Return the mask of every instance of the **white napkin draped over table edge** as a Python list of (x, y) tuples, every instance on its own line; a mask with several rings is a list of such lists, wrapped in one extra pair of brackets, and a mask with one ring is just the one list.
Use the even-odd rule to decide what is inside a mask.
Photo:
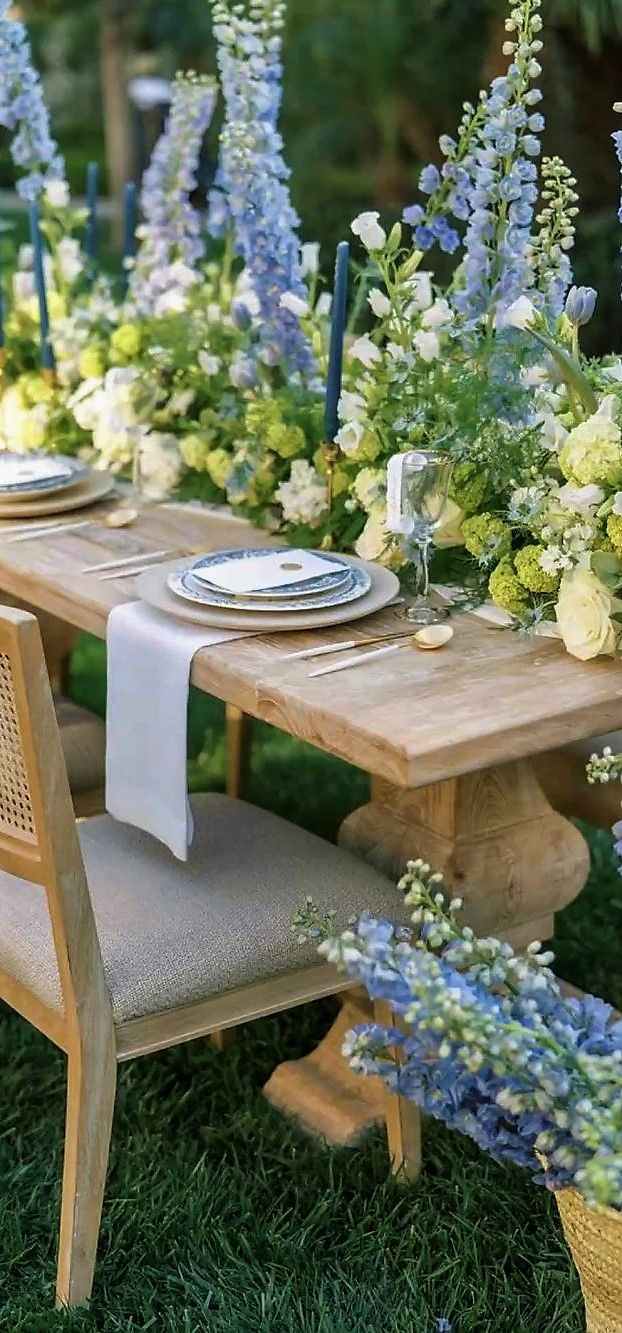
[(186, 861), (194, 832), (187, 791), (187, 711), (191, 666), (195, 653), (204, 647), (248, 637), (248, 632), (214, 629), (181, 623), (137, 600), (114, 607), (109, 617), (107, 630), (106, 809), (113, 817), (148, 832), (167, 845), (177, 858)]

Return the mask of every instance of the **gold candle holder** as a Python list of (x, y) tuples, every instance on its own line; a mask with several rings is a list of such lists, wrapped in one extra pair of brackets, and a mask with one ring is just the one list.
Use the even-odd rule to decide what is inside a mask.
[(339, 446), (333, 441), (325, 441), (321, 446), (324, 458), (326, 469), (327, 491), (327, 502), (329, 515), (332, 511), (334, 496), (334, 475), (337, 462), (339, 455)]

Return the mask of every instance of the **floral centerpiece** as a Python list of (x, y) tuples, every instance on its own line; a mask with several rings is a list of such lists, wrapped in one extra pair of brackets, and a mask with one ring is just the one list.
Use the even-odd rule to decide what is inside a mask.
[[(87, 453), (101, 466), (124, 470), (139, 452), (148, 487), (221, 502), (298, 544), (330, 545), (401, 565), (404, 553), (385, 528), (386, 466), (393, 453), (441, 443), (455, 460), (450, 498), (437, 534), (436, 573), (482, 600), (491, 599), (510, 625), (562, 637), (568, 651), (580, 658), (617, 654), (622, 638), (622, 362), (618, 356), (585, 359), (579, 333), (594, 311), (595, 292), (573, 287), (570, 260), (578, 205), (574, 178), (558, 157), (539, 160), (543, 121), (539, 84), (543, 38), (540, 0), (515, 0), (509, 6), (504, 47), (509, 69), (463, 111), (456, 136), (441, 136), (439, 163), (421, 173), (422, 199), (389, 228), (372, 209), (351, 223), (362, 252), (344, 359), (337, 460), (329, 499), (323, 443), (322, 396), (327, 364), (330, 298), (320, 287), (318, 246), (300, 242), (279, 128), (284, 0), (211, 0), (224, 113), (217, 175), (205, 218), (194, 202), (198, 154), (217, 99), (214, 83), (187, 73), (177, 80), (166, 128), (143, 180), (137, 252), (121, 284), (98, 273), (81, 248), (84, 215), (71, 209), (62, 160), (53, 139), (22, 25), (8, 18), (5, 0), (0, 7), (0, 119), (8, 127), (22, 195), (40, 202), (56, 377), (52, 384), (37, 375), (39, 328), (29, 247), (23, 247), (11, 279), (0, 403), (0, 445), (9, 448), (45, 447)], [(435, 247), (454, 260), (445, 282), (436, 281), (430, 258)], [(622, 158), (622, 133), (613, 137)]]
[(459, 924), (460, 899), (445, 900), (442, 877), (421, 861), (414, 861), (399, 884), (412, 915), (409, 929), (365, 915), (339, 935), (333, 933), (331, 918), (320, 918), (309, 900), (293, 924), (301, 940), (316, 939), (320, 953), (365, 989), (373, 1000), (387, 1000), (395, 1017), (394, 1027), (365, 1023), (348, 1034), (343, 1052), (354, 1071), (378, 1075), (392, 1091), (417, 1103), (423, 1111), (466, 1134), (495, 1159), (527, 1168), (536, 1182), (554, 1191), (580, 1270), (582, 1259), (575, 1246), (578, 1207), (601, 1230), (601, 1256), (606, 1242), (617, 1256), (617, 1274), (591, 1256), (592, 1272), (582, 1272), (590, 1329), (595, 1333), (622, 1329), (622, 1291), (619, 1262), (622, 1251), (622, 1023), (607, 1004), (591, 996), (565, 997), (550, 967), (554, 956), (536, 941), (519, 957), (508, 944), (493, 938), (477, 939), (470, 927)]

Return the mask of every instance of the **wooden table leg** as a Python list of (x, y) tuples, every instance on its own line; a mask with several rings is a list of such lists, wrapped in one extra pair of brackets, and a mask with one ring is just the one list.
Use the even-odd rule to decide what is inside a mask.
[[(535, 938), (546, 939), (552, 937), (555, 913), (578, 896), (589, 870), (589, 851), (579, 831), (548, 804), (528, 761), (521, 761), (414, 790), (397, 789), (388, 783), (374, 781), (372, 801), (349, 816), (341, 827), (339, 843), (396, 880), (409, 860), (422, 857), (444, 874), (447, 884), (465, 900), (465, 918), (479, 934), (498, 934), (520, 948)], [(352, 1143), (368, 1125), (387, 1117), (381, 1088), (366, 1086), (377, 1081), (351, 1074), (339, 1052), (344, 1032), (351, 1024), (372, 1019), (372, 1007), (360, 998), (354, 1009), (348, 999), (337, 1021), (317, 1049), (308, 1056), (279, 1066), (265, 1087), (266, 1095), (280, 1107), (334, 1144)], [(394, 1130), (399, 1109), (394, 1107), (388, 1119)]]

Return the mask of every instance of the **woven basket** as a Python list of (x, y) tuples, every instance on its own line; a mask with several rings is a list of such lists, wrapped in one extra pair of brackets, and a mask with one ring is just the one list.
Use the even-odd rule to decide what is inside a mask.
[(587, 1333), (622, 1333), (622, 1213), (609, 1209), (597, 1209), (589, 1206), (575, 1190), (567, 1189), (555, 1193), (556, 1200), (566, 1239), (579, 1274), (585, 1304)]

